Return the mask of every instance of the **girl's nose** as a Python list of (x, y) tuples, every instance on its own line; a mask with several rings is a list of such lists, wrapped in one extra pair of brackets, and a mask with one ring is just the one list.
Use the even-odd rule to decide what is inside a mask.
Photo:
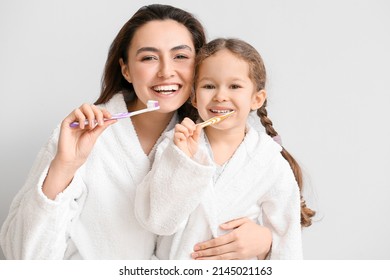
[(225, 90), (220, 88), (215, 91), (215, 96), (214, 94), (213, 100), (218, 102), (222, 102), (227, 100), (227, 94)]

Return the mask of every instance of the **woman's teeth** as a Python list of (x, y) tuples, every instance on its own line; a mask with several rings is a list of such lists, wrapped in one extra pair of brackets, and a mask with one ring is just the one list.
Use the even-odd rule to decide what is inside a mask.
[(167, 85), (165, 86), (159, 86), (153, 87), (153, 90), (159, 93), (164, 95), (168, 95), (174, 92), (179, 89), (179, 86), (177, 85)]

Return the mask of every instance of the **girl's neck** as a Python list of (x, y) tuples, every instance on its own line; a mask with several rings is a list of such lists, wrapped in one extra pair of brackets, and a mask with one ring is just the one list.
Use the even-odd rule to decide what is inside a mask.
[(246, 132), (245, 127), (241, 129), (229, 130), (221, 130), (210, 127), (206, 127), (205, 131), (213, 153), (214, 160), (218, 165), (222, 165), (228, 161), (232, 157), (234, 153), (242, 142), (245, 136)]
[[(133, 125), (138, 137), (139, 141), (144, 152), (148, 155), (153, 148), (157, 141), (168, 125), (174, 114), (174, 112), (168, 113), (162, 113), (154, 111), (134, 116), (131, 119)], [(139, 108), (134, 104), (129, 104), (128, 108), (130, 112), (136, 110), (143, 108)]]

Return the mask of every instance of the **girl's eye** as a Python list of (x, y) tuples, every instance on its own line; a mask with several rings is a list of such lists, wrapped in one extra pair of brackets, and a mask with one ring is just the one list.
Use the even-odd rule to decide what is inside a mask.
[(212, 89), (216, 88), (212, 85), (210, 84), (206, 84), (202, 86), (202, 88), (207, 89)]
[(232, 85), (231, 86), (232, 89), (237, 89), (241, 88), (241, 86), (236, 84), (234, 84)]

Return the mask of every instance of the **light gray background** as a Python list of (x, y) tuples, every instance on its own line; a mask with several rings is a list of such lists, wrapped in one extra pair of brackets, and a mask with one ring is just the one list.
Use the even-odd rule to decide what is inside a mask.
[(0, 224), (4, 221), (13, 197), (22, 186), (35, 157), (53, 129), (71, 110), (84, 102), (91, 103), (98, 97), (101, 75), (109, 46), (120, 28), (141, 5), (160, 2), (184, 8), (197, 16), (207, 29), (209, 39), (219, 36), (239, 37), (253, 44), (263, 56), (268, 70), (269, 113), (275, 127), (282, 136), (285, 147), (293, 153), (302, 165), (307, 181), (307, 194), (310, 205), (317, 209), (318, 216), (313, 226), (304, 230), (304, 255), (306, 259), (390, 259), (390, 133), (389, 124), (390, 86), (390, 2), (385, 0), (313, 1), (225, 1), (111, 1), (0, 0), (0, 41), (1, 151)]

